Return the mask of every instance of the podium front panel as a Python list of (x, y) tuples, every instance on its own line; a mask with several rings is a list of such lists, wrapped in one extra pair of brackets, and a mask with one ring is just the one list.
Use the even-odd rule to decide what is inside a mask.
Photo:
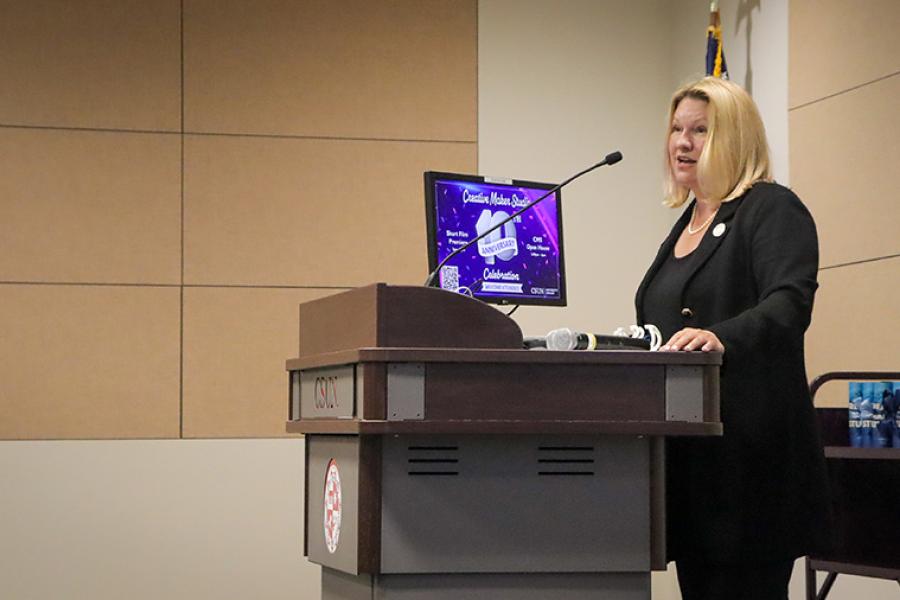
[(307, 439), (306, 498), (305, 524), (307, 532), (306, 547), (309, 559), (324, 566), (355, 574), (359, 572), (358, 552), (360, 492), (359, 486), (360, 436), (315, 436)]
[(644, 572), (650, 571), (650, 438), (631, 436), (430, 436), (402, 435), (383, 438), (381, 530), (381, 574), (401, 573)]

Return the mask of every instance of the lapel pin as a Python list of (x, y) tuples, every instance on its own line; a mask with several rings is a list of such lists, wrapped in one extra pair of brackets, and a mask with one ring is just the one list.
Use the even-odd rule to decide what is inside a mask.
[(715, 237), (720, 237), (724, 234), (726, 227), (727, 226), (723, 223), (718, 223), (720, 224), (716, 225), (712, 232)]

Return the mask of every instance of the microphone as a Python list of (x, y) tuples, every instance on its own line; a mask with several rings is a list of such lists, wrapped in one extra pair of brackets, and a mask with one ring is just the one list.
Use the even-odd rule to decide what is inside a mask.
[(546, 337), (546, 349), (551, 350), (567, 351), (578, 350), (621, 349), (642, 349), (647, 350), (651, 349), (651, 344), (646, 340), (638, 338), (577, 332), (567, 328), (561, 328), (550, 331)]
[[(620, 151), (614, 151), (606, 156), (603, 161), (594, 166), (597, 167), (602, 166), (605, 164), (610, 166), (615, 164), (622, 160), (623, 156)], [(591, 167), (592, 170), (595, 167)]]
[(597, 346), (597, 335), (585, 333), (576, 332), (568, 328), (560, 328), (549, 332), (546, 339), (546, 349), (553, 350), (569, 351), (574, 350), (594, 350)]
[(434, 286), (437, 275), (450, 260), (499, 228), (528, 210), (566, 185), (578, 178), (602, 166), (615, 164), (622, 160), (623, 156), (619, 150), (609, 154), (601, 161), (575, 174), (553, 188), (543, 195), (496, 224), (446, 256), (426, 278), (424, 287)]

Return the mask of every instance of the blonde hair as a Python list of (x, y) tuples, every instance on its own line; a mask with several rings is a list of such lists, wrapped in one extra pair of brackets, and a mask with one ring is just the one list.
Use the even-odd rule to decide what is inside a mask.
[(697, 164), (697, 179), (704, 198), (714, 202), (726, 202), (740, 196), (757, 181), (770, 179), (769, 151), (764, 126), (754, 101), (744, 89), (729, 81), (713, 77), (706, 77), (680, 88), (673, 94), (669, 111), (665, 167), (665, 206), (676, 207), (683, 205), (688, 197), (690, 190), (676, 183), (668, 156), (668, 140), (671, 133), (675, 111), (682, 100), (689, 98), (705, 101), (707, 105), (707, 138)]

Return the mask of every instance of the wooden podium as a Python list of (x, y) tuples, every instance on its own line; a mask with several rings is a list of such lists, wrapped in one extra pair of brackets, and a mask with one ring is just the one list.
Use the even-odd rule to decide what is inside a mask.
[(721, 435), (718, 408), (720, 354), (631, 351), (556, 352), (522, 350), (522, 333), (511, 319), (480, 301), (435, 289), (378, 284), (300, 305), (300, 357), (286, 361), (290, 375), (288, 432), (306, 434), (304, 554), (322, 567), (322, 598), (408, 600), (650, 598), (650, 570), (665, 569), (664, 437)]

